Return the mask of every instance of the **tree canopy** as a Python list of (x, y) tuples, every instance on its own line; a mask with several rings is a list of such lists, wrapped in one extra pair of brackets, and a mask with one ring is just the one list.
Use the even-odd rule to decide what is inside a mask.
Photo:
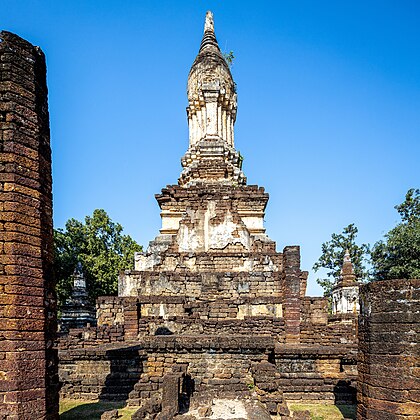
[(404, 202), (394, 207), (401, 216), (401, 222), (395, 227), (385, 234), (384, 239), (377, 242), (374, 246), (371, 254), (374, 280), (379, 280), (403, 278), (420, 278), (420, 189), (409, 189), (406, 195)]
[(340, 277), (341, 271), (346, 250), (348, 250), (352, 261), (357, 280), (362, 281), (368, 279), (368, 271), (366, 267), (366, 263), (369, 255), (369, 245), (365, 244), (357, 245), (356, 241), (358, 229), (354, 224), (350, 224), (339, 234), (333, 233), (330, 240), (322, 244), (322, 253), (317, 262), (314, 264), (313, 269), (316, 272), (322, 268), (327, 270), (326, 274), (327, 278), (318, 278), (317, 282), (324, 290), (324, 295), (329, 296), (332, 288)]
[(123, 227), (118, 223), (113, 222), (105, 211), (101, 209), (96, 209), (91, 216), (86, 216), (84, 223), (74, 219), (69, 219), (65, 225), (65, 229), (54, 229), (55, 270), (57, 278), (57, 290), (59, 303), (63, 303), (72, 291), (72, 275), (79, 261), (82, 265), (89, 296), (92, 301), (101, 295), (115, 295), (117, 292), (119, 272), (126, 269), (132, 269), (134, 265), (134, 253), (143, 250), (141, 246), (134, 241), (129, 235), (122, 235)]

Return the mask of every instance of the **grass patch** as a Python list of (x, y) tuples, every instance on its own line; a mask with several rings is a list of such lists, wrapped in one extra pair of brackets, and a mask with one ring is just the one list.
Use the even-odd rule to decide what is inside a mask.
[(138, 409), (134, 407), (124, 407), (126, 402), (112, 402), (94, 401), (72, 400), (60, 400), (60, 420), (79, 420), (83, 419), (96, 420), (100, 420), (102, 414), (109, 410), (118, 409), (120, 415), (123, 415), (118, 420), (130, 420), (132, 415)]
[(307, 404), (291, 403), (288, 408), (293, 412), (308, 410), (310, 412), (312, 420), (340, 420), (345, 418), (356, 419), (356, 405), (339, 405), (317, 404)]
[[(94, 401), (72, 400), (60, 400), (60, 420), (80, 420), (84, 419), (95, 420), (100, 420), (101, 415), (106, 411), (114, 409), (118, 409), (121, 416), (118, 420), (130, 420), (132, 415), (138, 409), (135, 407), (124, 407), (126, 402), (110, 402)], [(311, 414), (311, 420), (341, 420), (345, 418), (356, 419), (356, 405), (340, 405), (316, 404), (305, 404), (291, 403), (288, 408), (293, 412), (308, 410)]]

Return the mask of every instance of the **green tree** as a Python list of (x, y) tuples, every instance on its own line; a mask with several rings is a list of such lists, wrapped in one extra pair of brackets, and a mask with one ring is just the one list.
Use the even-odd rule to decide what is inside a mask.
[(368, 260), (369, 252), (369, 245), (365, 244), (357, 245), (356, 240), (358, 229), (353, 223), (344, 228), (342, 233), (338, 234), (334, 233), (331, 236), (331, 240), (322, 244), (322, 253), (317, 262), (314, 264), (313, 269), (316, 272), (321, 269), (326, 269), (327, 278), (318, 278), (317, 282), (324, 290), (324, 296), (330, 296), (332, 287), (339, 280), (346, 250), (348, 250), (352, 261), (356, 277), (359, 281), (368, 280), (368, 271), (365, 264)]
[(103, 209), (96, 209), (91, 216), (86, 216), (84, 223), (74, 219), (69, 219), (65, 225), (65, 229), (58, 229), (54, 231), (55, 259), (55, 269), (58, 282), (57, 289), (59, 302), (63, 303), (70, 293), (72, 288), (72, 276), (77, 263), (81, 262), (86, 280), (89, 297), (94, 301), (99, 295), (113, 295), (117, 293), (119, 271), (133, 268), (134, 262), (134, 253), (143, 249), (130, 236), (122, 234), (123, 228), (119, 223), (114, 223)]
[(401, 217), (401, 222), (387, 233), (384, 235), (384, 239), (377, 242), (374, 246), (371, 253), (374, 280), (379, 280), (403, 278), (420, 278), (420, 189), (409, 189), (405, 197), (405, 201), (395, 207)]

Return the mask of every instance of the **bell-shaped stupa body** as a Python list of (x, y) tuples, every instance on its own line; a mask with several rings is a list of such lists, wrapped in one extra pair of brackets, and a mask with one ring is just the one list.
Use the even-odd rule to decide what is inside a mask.
[(188, 78), (188, 85), (187, 92), (189, 104), (187, 110), (189, 129), (189, 148), (181, 161), (183, 168), (179, 181), (180, 186), (188, 186), (203, 183), (220, 183), (230, 185), (242, 185), (246, 183), (246, 179), (241, 169), (242, 159), (240, 155), (234, 148), (234, 126), (236, 118), (237, 102), (236, 88), (228, 65), (219, 48), (214, 31), (213, 16), (211, 12), (207, 12), (204, 29), (204, 33), (199, 52), (191, 68)]

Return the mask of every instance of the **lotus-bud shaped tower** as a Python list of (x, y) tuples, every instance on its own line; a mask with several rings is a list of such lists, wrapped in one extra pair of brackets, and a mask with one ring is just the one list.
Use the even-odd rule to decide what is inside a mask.
[(187, 90), (188, 102), (187, 112), (189, 128), (189, 148), (181, 161), (183, 168), (179, 181), (180, 186), (188, 186), (201, 183), (218, 183), (238, 185), (246, 184), (246, 180), (241, 169), (241, 157), (234, 147), (234, 126), (236, 118), (237, 102), (236, 88), (228, 65), (219, 48), (214, 31), (213, 14), (209, 11), (206, 15), (204, 33), (199, 51), (189, 73)]

